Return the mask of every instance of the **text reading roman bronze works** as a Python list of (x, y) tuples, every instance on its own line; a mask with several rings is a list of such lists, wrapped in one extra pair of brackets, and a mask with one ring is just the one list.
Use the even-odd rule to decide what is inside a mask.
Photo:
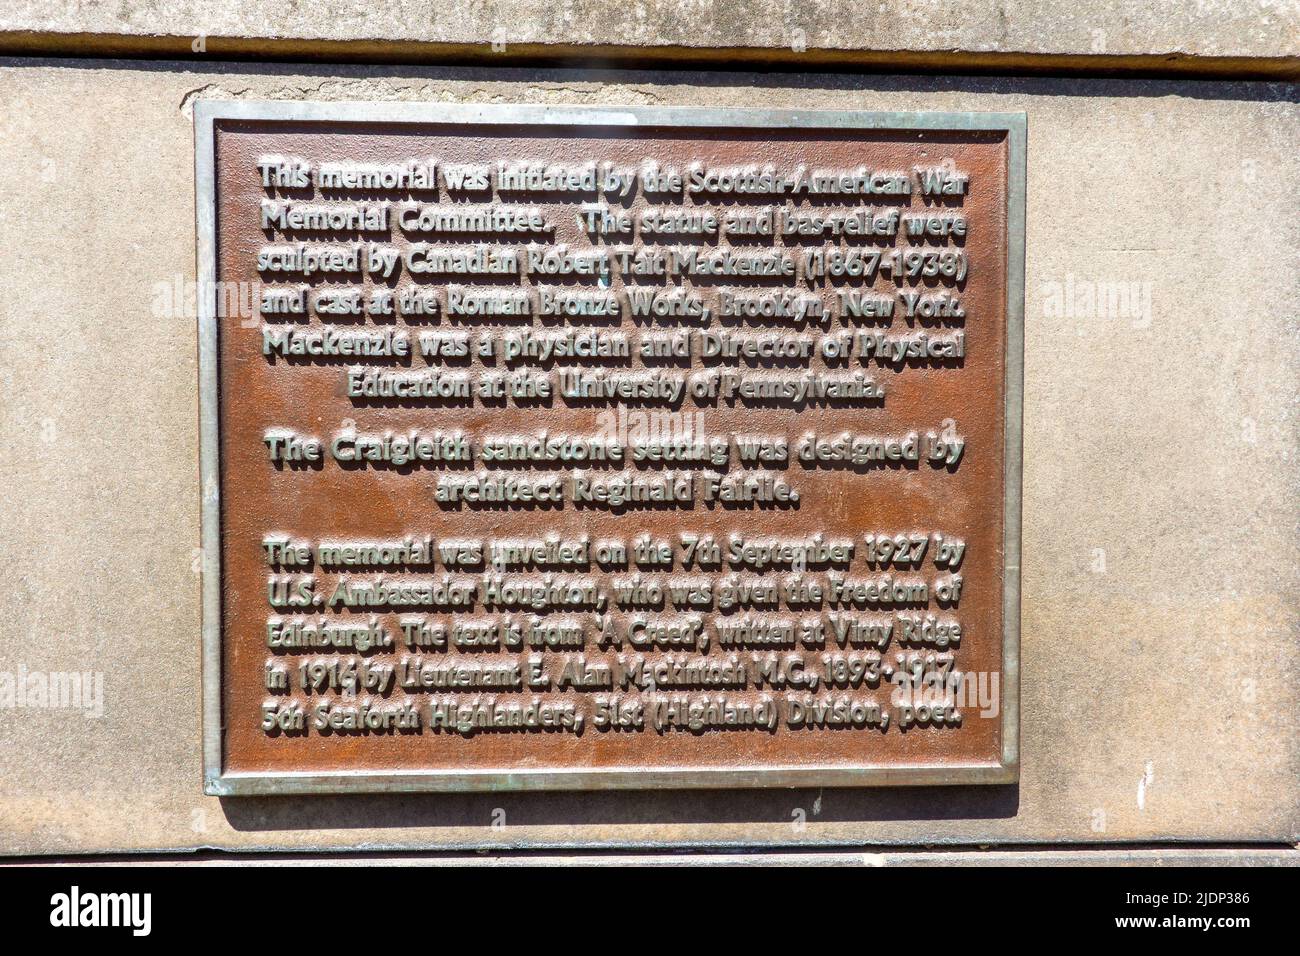
[(1015, 778), (1023, 117), (1014, 116), (205, 103), (197, 115), (205, 493), (206, 758), (209, 792), (995, 782)]

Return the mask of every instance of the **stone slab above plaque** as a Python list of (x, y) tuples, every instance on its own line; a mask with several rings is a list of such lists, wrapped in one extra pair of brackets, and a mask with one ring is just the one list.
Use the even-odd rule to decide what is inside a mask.
[(229, 102), (195, 104), (203, 485), (205, 790), (216, 795), (424, 790), (834, 786), (1005, 783), (1017, 780), (1020, 478), (1025, 130), (1024, 115)]

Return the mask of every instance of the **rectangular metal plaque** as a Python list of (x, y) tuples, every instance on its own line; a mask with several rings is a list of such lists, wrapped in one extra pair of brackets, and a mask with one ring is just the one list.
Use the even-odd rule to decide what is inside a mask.
[(1025, 130), (1024, 115), (223, 102), (200, 102), (195, 110), (200, 309), (204, 583), (205, 785), (208, 793), (998, 783), (1017, 779), (1020, 465)]

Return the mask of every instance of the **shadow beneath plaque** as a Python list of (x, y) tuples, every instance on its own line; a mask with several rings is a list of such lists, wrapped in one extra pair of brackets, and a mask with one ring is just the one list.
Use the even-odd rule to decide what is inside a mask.
[(511, 826), (580, 827), (584, 829), (625, 826), (714, 824), (789, 824), (800, 809), (809, 823), (827, 823), (984, 820), (1015, 817), (1019, 806), (1019, 785), (998, 786), (715, 790), (648, 790), (450, 794), (336, 795), (220, 798), (223, 811), (233, 829), (248, 832), (294, 830), (487, 827), (503, 813)]

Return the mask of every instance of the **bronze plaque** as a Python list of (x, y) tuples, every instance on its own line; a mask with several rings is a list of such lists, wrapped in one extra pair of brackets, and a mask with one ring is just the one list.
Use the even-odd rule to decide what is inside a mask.
[(427, 789), (774, 786), (1008, 782), (1016, 779), (1020, 402), (1025, 121), (1021, 114), (913, 114), (209, 102), (196, 109), (204, 494), (205, 756), (207, 792), (219, 794)]

